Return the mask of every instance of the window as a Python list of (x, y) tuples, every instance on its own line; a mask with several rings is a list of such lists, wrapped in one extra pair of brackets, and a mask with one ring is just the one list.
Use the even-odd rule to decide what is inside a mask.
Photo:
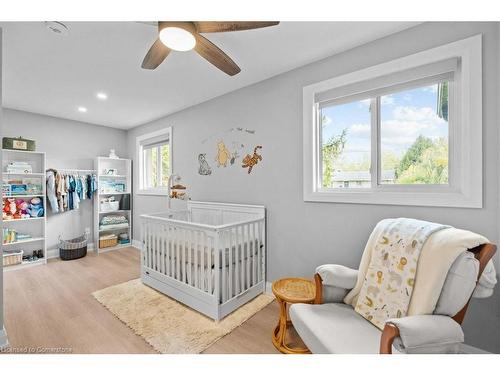
[(167, 128), (159, 131), (141, 136), (137, 138), (137, 145), (140, 174), (139, 179), (139, 193), (146, 194), (158, 194), (160, 195), (167, 194), (168, 180), (172, 172), (172, 141), (171, 137), (172, 133), (171, 128)]
[[(319, 107), (321, 123), (321, 179), (323, 188), (336, 188), (345, 187), (370, 188), (376, 184), (409, 184), (444, 185), (448, 184), (448, 158), (449, 142), (448, 132), (449, 80), (385, 94), (376, 97), (339, 104), (329, 104)], [(380, 140), (377, 153), (373, 157), (380, 160), (378, 171), (372, 166), (372, 136)]]
[(482, 207), (481, 94), (481, 36), (476, 36), (312, 85), (304, 87), (304, 200), (311, 201), (471, 207)]

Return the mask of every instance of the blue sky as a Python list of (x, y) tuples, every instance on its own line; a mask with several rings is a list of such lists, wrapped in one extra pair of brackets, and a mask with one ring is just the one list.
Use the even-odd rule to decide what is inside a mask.
[[(433, 85), (415, 89), (407, 90), (381, 97), (381, 135), (382, 151), (389, 151), (401, 157), (420, 134), (433, 139), (441, 137), (448, 138), (448, 122), (436, 116), (437, 96), (437, 85)], [(370, 150), (370, 122), (369, 99), (350, 103), (324, 108), (321, 114), (327, 117), (323, 130), (323, 141), (327, 141), (331, 136), (340, 134), (344, 128), (347, 128), (347, 142), (343, 157), (345, 161), (359, 161), (365, 158), (369, 158)]]

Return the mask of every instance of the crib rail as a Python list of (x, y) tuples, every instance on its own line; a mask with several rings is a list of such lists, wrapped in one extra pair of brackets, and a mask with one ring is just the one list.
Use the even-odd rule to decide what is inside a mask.
[[(211, 298), (217, 305), (229, 304), (257, 286), (263, 286), (265, 282), (266, 249), (265, 244), (265, 217), (215, 226), (187, 222), (151, 215), (141, 215), (142, 242), (141, 263), (143, 271), (158, 276), (171, 287), (193, 296), (199, 296), (201, 292), (204, 298)], [(189, 301), (180, 301), (189, 305)]]

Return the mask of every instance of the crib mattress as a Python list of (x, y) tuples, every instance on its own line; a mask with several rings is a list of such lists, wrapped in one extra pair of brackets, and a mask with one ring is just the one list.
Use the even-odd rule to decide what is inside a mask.
[[(229, 266), (231, 259), (233, 265), (236, 264), (236, 255), (238, 255), (238, 262), (257, 256), (259, 251), (259, 245), (257, 240), (245, 243), (240, 246), (232, 246), (231, 249), (227, 247), (225, 249), (225, 267)], [(191, 259), (188, 254), (185, 254), (184, 261), (188, 264), (201, 264), (201, 258), (203, 250), (199, 247), (196, 249), (192, 246), (190, 250)], [(211, 268), (215, 268), (215, 257), (213, 249), (214, 248), (204, 247), (204, 264)], [(165, 252), (164, 256), (170, 261), (177, 261), (177, 245), (170, 245), (170, 254), (165, 247)], [(223, 259), (222, 252), (219, 252), (219, 268), (222, 268)], [(183, 255), (179, 254), (180, 261), (182, 262)], [(262, 252), (263, 246), (261, 243), (260, 248)], [(153, 250), (153, 257), (157, 252)], [(196, 258), (198, 262), (194, 262)]]

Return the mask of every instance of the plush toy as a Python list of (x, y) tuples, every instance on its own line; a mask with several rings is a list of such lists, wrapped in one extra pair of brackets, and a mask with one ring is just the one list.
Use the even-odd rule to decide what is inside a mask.
[(9, 220), (16, 218), (17, 212), (17, 210), (16, 203), (14, 198), (7, 198), (4, 202), (4, 206), (3, 211), (5, 215), (2, 216), (6, 219)]
[(44, 215), (44, 211), (43, 204), (41, 199), (37, 197), (35, 197), (31, 199), (29, 206), (27, 210), (29, 215), (32, 217), (41, 217)]
[(3, 220), (9, 220), (13, 219), (13, 216), (10, 209), (10, 204), (8, 200), (7, 199), (3, 199), (3, 210), (2, 214)]
[(28, 212), (29, 204), (25, 201), (22, 199), (17, 199), (16, 202), (17, 213), (22, 219), (26, 218), (30, 218), (30, 214)]

